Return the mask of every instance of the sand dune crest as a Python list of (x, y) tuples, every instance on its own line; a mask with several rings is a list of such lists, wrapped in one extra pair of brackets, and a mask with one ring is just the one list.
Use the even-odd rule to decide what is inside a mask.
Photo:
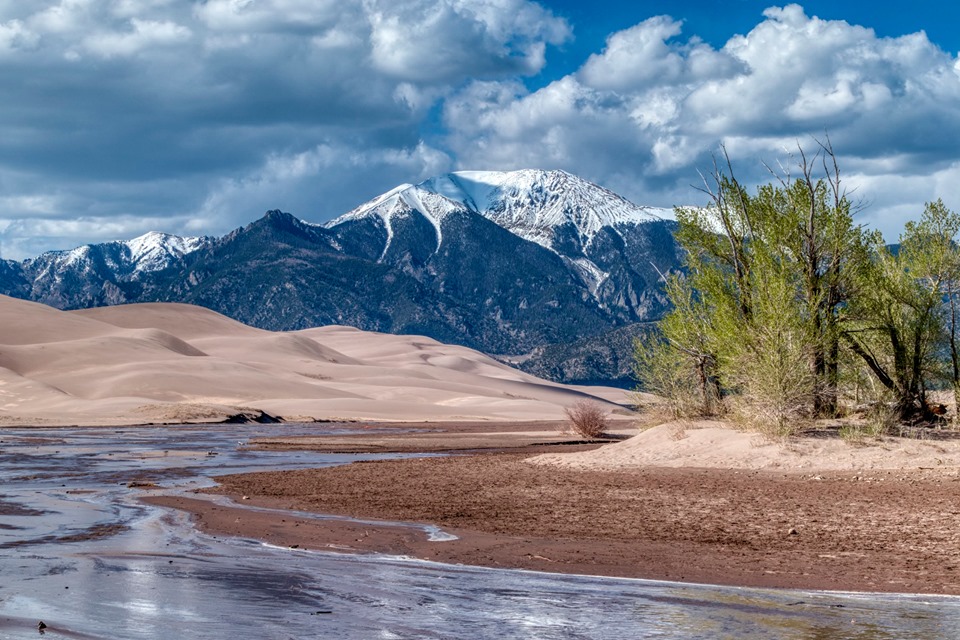
[[(4, 329), (0, 339), (0, 424), (131, 424), (164, 421), (204, 421), (220, 419), (241, 407), (277, 415), (316, 419), (437, 420), (524, 420), (563, 419), (563, 408), (592, 391), (588, 388), (573, 388), (535, 378), (464, 347), (446, 345), (421, 336), (394, 336), (335, 326), (279, 334), (248, 327), (209, 310), (184, 304), (153, 303), (64, 312), (42, 305), (0, 296), (0, 316)], [(597, 396), (618, 402), (627, 401), (622, 391), (598, 388)]]

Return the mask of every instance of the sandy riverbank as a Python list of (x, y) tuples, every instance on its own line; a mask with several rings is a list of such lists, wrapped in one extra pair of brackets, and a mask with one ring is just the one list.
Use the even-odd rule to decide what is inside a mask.
[[(960, 566), (953, 562), (960, 550), (960, 471), (955, 467), (918, 468), (892, 443), (881, 445), (898, 466), (887, 468), (776, 470), (647, 466), (616, 470), (529, 463), (530, 452), (362, 463), (326, 469), (222, 477), (220, 491), (235, 498), (238, 505), (257, 505), (375, 519), (433, 523), (460, 537), (454, 542), (429, 542), (419, 530), (287, 518), (178, 498), (159, 498), (165, 504), (193, 511), (200, 525), (214, 534), (239, 535), (302, 548), (401, 554), (447, 562), (590, 574), (769, 587), (960, 594)], [(840, 444), (839, 451), (869, 460), (878, 449)], [(629, 440), (589, 452), (562, 454), (574, 459), (587, 459), (618, 447), (629, 448)], [(936, 445), (951, 452), (955, 443)]]

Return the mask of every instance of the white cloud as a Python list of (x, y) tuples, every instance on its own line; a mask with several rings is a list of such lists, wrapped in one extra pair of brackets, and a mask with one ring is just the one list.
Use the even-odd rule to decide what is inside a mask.
[(40, 32), (51, 35), (60, 34), (67, 34), (73, 32), (80, 31), (90, 18), (90, 14), (92, 10), (92, 0), (62, 0), (58, 3), (49, 3), (47, 7), (34, 13), (27, 13), (28, 19), (31, 25)]
[[(745, 35), (733, 37), (718, 50), (695, 38), (681, 39), (681, 24), (667, 16), (655, 17), (608, 37), (605, 50), (589, 57), (577, 72), (530, 94), (509, 82), (475, 83), (445, 102), (444, 115), (451, 149), (461, 167), (510, 165), (559, 166), (605, 184), (628, 182), (625, 195), (650, 204), (671, 205), (669, 198), (696, 198), (696, 192), (684, 187), (697, 181), (697, 169), (710, 169), (712, 156), (723, 143), (747, 179), (769, 180), (761, 162), (775, 163), (799, 143), (812, 146), (811, 136), (829, 135), (844, 164), (862, 170), (895, 154), (899, 168), (914, 177), (902, 178), (914, 185), (911, 206), (918, 211), (924, 199), (934, 198), (933, 185), (949, 182), (930, 178), (941, 170), (953, 175), (960, 150), (953, 142), (960, 137), (960, 79), (958, 59), (933, 45), (922, 32), (897, 38), (880, 38), (869, 28), (808, 16), (798, 4), (767, 9), (764, 20)], [(893, 228), (890, 189), (881, 189), (872, 206), (888, 231)], [(884, 181), (889, 173), (857, 174), (861, 191)]]
[(857, 171), (846, 175), (846, 184), (853, 192), (854, 199), (861, 198), (867, 206), (861, 216), (861, 221), (882, 232), (888, 240), (896, 240), (902, 230), (904, 221), (918, 218), (923, 209), (923, 204), (941, 198), (947, 206), (955, 210), (960, 210), (960, 159), (940, 169), (926, 173), (903, 172), (898, 168), (901, 163), (895, 162), (886, 167), (871, 164), (868, 171)]
[(680, 33), (681, 24), (663, 15), (648, 20), (632, 28), (611, 35), (607, 40), (605, 52), (591, 55), (580, 71), (579, 77), (585, 85), (602, 90), (626, 90), (643, 86), (652, 81), (660, 83), (676, 79), (682, 71), (684, 64), (682, 56), (668, 46), (666, 41)]
[(371, 29), (371, 59), (376, 68), (394, 77), (423, 82), (446, 82), (462, 76), (462, 69), (470, 69), (472, 77), (492, 76), (506, 72), (530, 75), (539, 72), (544, 64), (545, 44), (559, 44), (571, 37), (568, 25), (538, 6), (522, 0), (421, 0), (400, 3), (389, 0), (364, 0)]
[(0, 210), (18, 212), (22, 215), (28, 215), (35, 218), (46, 217), (59, 217), (61, 203), (55, 195), (36, 193), (0, 197)]
[(323, 30), (338, 22), (341, 14), (355, 14), (358, 3), (333, 0), (208, 0), (196, 6), (195, 12), (198, 18), (210, 29), (216, 31), (231, 31), (245, 33), (284, 32), (300, 30)]
[(173, 4), (177, 0), (113, 0), (111, 10), (114, 15), (122, 19), (126, 19), (137, 16), (143, 15), (145, 10), (163, 9)]
[(135, 54), (146, 48), (176, 45), (190, 39), (192, 34), (189, 28), (169, 21), (154, 21), (131, 18), (130, 23), (130, 30), (123, 32), (104, 32), (87, 37), (83, 42), (84, 48), (93, 53), (102, 57), (127, 56)]
[[(191, 224), (198, 231), (221, 233), (248, 221), (266, 208), (280, 208), (308, 217), (339, 215), (357, 204), (357, 196), (451, 166), (450, 156), (422, 142), (432, 108), (470, 78), (504, 79), (541, 70), (546, 47), (569, 39), (570, 25), (531, 0), (203, 0), (40, 0), (17, 3), (0, 1), (0, 70), (8, 80), (0, 106), (0, 219), (11, 221), (3, 237), (4, 247), (62, 248), (103, 237), (97, 226), (115, 233), (111, 220), (125, 220), (122, 229), (144, 231), (129, 220), (166, 220), (164, 230), (176, 232)], [(71, 233), (58, 234), (38, 225), (41, 220), (62, 221)]]
[(38, 35), (27, 28), (22, 21), (15, 19), (5, 23), (0, 23), (0, 55), (7, 53), (11, 53), (17, 50), (22, 50), (31, 49), (36, 46), (39, 39)]

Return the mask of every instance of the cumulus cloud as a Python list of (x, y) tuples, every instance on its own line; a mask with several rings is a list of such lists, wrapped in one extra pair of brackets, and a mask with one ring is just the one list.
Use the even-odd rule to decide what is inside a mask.
[(682, 24), (666, 16), (657, 16), (629, 29), (613, 34), (607, 39), (606, 48), (601, 54), (591, 55), (577, 75), (582, 84), (598, 90), (639, 91), (647, 87), (670, 86), (715, 80), (729, 76), (744, 66), (733, 56), (715, 50), (694, 38), (680, 46), (672, 40), (681, 33)]
[(277, 208), (294, 211), (313, 210), (318, 220), (326, 220), (351, 210), (366, 199), (370, 199), (404, 182), (423, 180), (450, 170), (453, 161), (444, 153), (421, 142), (409, 148), (382, 148), (349, 146), (337, 144), (321, 144), (310, 150), (291, 154), (271, 154), (262, 165), (242, 176), (222, 179), (214, 186), (202, 206), (185, 224), (185, 228), (202, 234), (222, 217), (230, 218), (230, 212), (241, 210), (260, 212)]
[[(545, 48), (569, 39), (571, 26), (531, 0), (208, 0), (191, 3), (169, 0), (40, 0), (0, 5), (0, 75), (5, 81), (4, 101), (0, 101), (0, 207), (2, 257), (22, 257), (29, 247), (62, 248), (81, 242), (136, 235), (160, 220), (164, 230), (222, 233), (259, 215), (258, 207), (280, 207), (309, 219), (322, 219), (351, 209), (359, 196), (452, 165), (448, 155), (423, 142), (432, 108), (471, 78), (503, 79), (538, 73), (545, 64)], [(66, 232), (59, 236), (37, 221), (62, 221)]]
[[(694, 37), (682, 39), (682, 24), (666, 16), (655, 17), (608, 37), (605, 50), (593, 55), (574, 73), (532, 93), (513, 82), (473, 83), (446, 102), (444, 114), (451, 147), (460, 165), (508, 168), (537, 164), (563, 167), (612, 187), (619, 185), (629, 197), (653, 204), (672, 205), (697, 196), (686, 186), (696, 181), (697, 170), (711, 167), (711, 157), (723, 143), (748, 179), (767, 180), (760, 162), (774, 163), (799, 144), (814, 146), (811, 137), (829, 135), (848, 173), (850, 186), (863, 193), (876, 189), (866, 216), (892, 236), (903, 222), (903, 207), (912, 207), (914, 214), (948, 182), (933, 175), (954, 175), (960, 154), (954, 142), (960, 132), (960, 62), (930, 42), (923, 33), (884, 39), (865, 27), (808, 16), (799, 5), (769, 8), (759, 25), (716, 50)], [(894, 202), (891, 189), (878, 187), (892, 173), (874, 165), (894, 158), (900, 184), (909, 183), (910, 202)]]
[(310, 31), (326, 29), (338, 22), (338, 16), (343, 12), (356, 15), (356, 6), (334, 0), (217, 0), (209, 0), (196, 6), (195, 14), (206, 26), (215, 31), (231, 31), (243, 34), (258, 33), (294, 33), (305, 30)]
[(671, 16), (655, 16), (614, 34), (568, 76), (550, 72), (550, 49), (572, 41), (574, 27), (533, 0), (47, 0), (17, 3), (0, 0), (0, 73), (5, 89), (0, 109), (0, 249), (5, 258), (95, 240), (130, 237), (150, 230), (219, 234), (249, 221), (268, 208), (282, 208), (314, 222), (330, 218), (393, 186), (452, 169), (564, 168), (643, 203), (664, 206), (701, 202), (692, 185), (723, 143), (746, 181), (767, 181), (762, 163), (789, 162), (789, 151), (829, 132), (849, 185), (870, 205), (863, 218), (891, 236), (930, 199), (943, 196), (949, 206), (960, 208), (960, 61), (920, 33), (881, 38), (867, 26), (810, 16), (797, 4), (768, 8), (749, 32), (712, 47)]
[(7, 22), (0, 22), (0, 55), (7, 53), (11, 53), (17, 50), (29, 49), (36, 45), (38, 38), (37, 34), (31, 31), (19, 20), (14, 19)]
[(84, 39), (82, 47), (97, 55), (107, 58), (115, 56), (129, 56), (149, 47), (176, 45), (189, 39), (192, 35), (190, 29), (169, 21), (154, 21), (131, 18), (129, 23), (130, 29), (122, 32), (107, 32), (91, 35)]
[(400, 3), (389, 0), (365, 0), (371, 27), (372, 61), (375, 67), (388, 74), (407, 80), (426, 82), (444, 82), (456, 78), (464, 68), (471, 68), (473, 77), (489, 77), (506, 73), (535, 74), (544, 67), (545, 44), (560, 44), (571, 36), (569, 25), (537, 5), (521, 0), (422, 0)]

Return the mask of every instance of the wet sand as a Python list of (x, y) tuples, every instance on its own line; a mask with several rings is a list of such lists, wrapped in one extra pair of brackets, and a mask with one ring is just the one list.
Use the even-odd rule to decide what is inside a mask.
[(610, 430), (602, 440), (585, 440), (557, 421), (538, 421), (505, 423), (475, 422), (442, 423), (430, 422), (385, 423), (359, 422), (349, 426), (359, 434), (280, 437), (250, 439), (248, 447), (265, 450), (300, 450), (304, 449), (334, 453), (435, 453), (508, 451), (530, 453), (565, 453), (593, 449), (602, 443), (622, 440), (637, 433), (636, 419), (612, 421)]
[[(561, 572), (763, 587), (896, 592), (960, 594), (960, 529), (960, 476), (956, 470), (837, 472), (810, 474), (720, 469), (649, 468), (620, 471), (572, 470), (526, 463), (529, 452), (356, 463), (327, 469), (222, 476), (217, 490), (234, 498), (238, 507), (223, 507), (190, 498), (156, 497), (150, 501), (191, 511), (202, 528), (216, 535), (236, 535), (299, 548), (399, 554), (444, 562)], [(419, 529), (303, 519), (248, 511), (245, 504), (381, 520), (432, 523), (460, 538), (451, 542), (430, 542)]]

